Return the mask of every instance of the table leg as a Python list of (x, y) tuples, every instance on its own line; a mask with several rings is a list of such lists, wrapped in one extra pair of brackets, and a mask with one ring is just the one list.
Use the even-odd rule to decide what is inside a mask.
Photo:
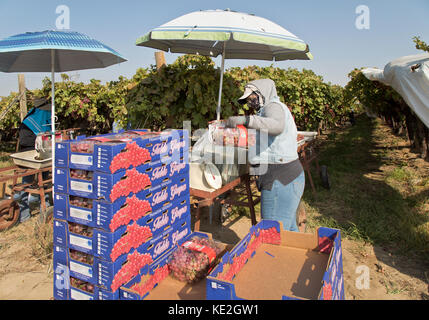
[(199, 231), (200, 227), (200, 208), (199, 204), (197, 204), (196, 217), (194, 228), (194, 231)]
[(315, 186), (311, 175), (310, 169), (308, 164), (306, 162), (305, 169), (306, 170), (308, 177), (313, 193), (317, 193), (316, 192)]
[(257, 224), (256, 219), (255, 211), (254, 207), (253, 196), (251, 189), (250, 182), (250, 176), (246, 174), (245, 178), (246, 194), (247, 192), (248, 201), (251, 217), (252, 226)]
[(314, 159), (315, 161), (316, 169), (319, 175), (320, 175), (321, 171), (320, 170), (319, 161), (318, 163), (318, 158), (317, 155)]
[(45, 193), (43, 182), (42, 172), (39, 172), (38, 175), (38, 182), (39, 192), (41, 204), (41, 213), (46, 211)]
[(316, 193), (316, 191), (313, 180), (311, 175), (309, 163), (307, 160), (307, 155), (306, 157), (305, 151), (300, 159), (300, 160), (305, 172), (307, 173), (307, 177), (310, 183), (313, 193)]
[(213, 205), (212, 205), (210, 206), (209, 207), (209, 221), (210, 225), (212, 224), (213, 210)]
[[(13, 187), (17, 185), (18, 180), (15, 176), (12, 180), (13, 182), (12, 181), (11, 192), (11, 196), (12, 200), (14, 199), (14, 195), (15, 191), (14, 192)], [(15, 170), (14, 173), (15, 175)]]

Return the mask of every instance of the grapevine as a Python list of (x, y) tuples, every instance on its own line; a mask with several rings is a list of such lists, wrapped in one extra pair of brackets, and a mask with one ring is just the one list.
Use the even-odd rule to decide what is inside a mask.
[[(134, 128), (145, 128), (157, 131), (169, 128), (183, 128), (183, 121), (191, 120), (192, 129), (207, 128), (209, 121), (216, 119), (216, 107), (218, 99), (220, 73), (211, 58), (193, 55), (185, 55), (178, 58), (175, 62), (157, 70), (154, 65), (147, 69), (138, 69), (135, 75), (129, 79), (121, 76), (117, 81), (111, 81), (103, 84), (98, 80), (93, 79), (87, 84), (75, 81), (65, 74), (61, 75), (62, 81), (55, 83), (56, 114), (59, 119), (57, 129), (80, 128), (87, 136), (111, 132), (114, 120), (124, 129), (128, 124)], [(350, 109), (344, 99), (344, 88), (325, 82), (323, 78), (310, 70), (284, 69), (273, 67), (248, 66), (244, 68), (232, 68), (225, 70), (222, 89), (221, 114), (223, 120), (232, 115), (252, 113), (247, 106), (238, 104), (237, 98), (241, 96), (246, 83), (255, 79), (270, 78), (275, 82), (279, 99), (289, 107), (300, 130), (305, 131), (332, 127), (343, 122)], [(11, 132), (19, 126), (19, 108), (16, 104), (5, 118), (0, 121), (0, 129)], [(29, 91), (27, 99), (31, 107), (31, 97), (37, 94), (51, 96), (51, 80), (45, 78), (41, 89)], [(0, 100), (0, 111), (7, 107), (17, 94), (12, 92), (11, 95)]]
[(372, 81), (366, 78), (360, 69), (356, 69), (349, 73), (350, 82), (345, 86), (345, 101), (351, 105), (358, 105), (366, 111), (376, 115), (384, 121), (384, 123), (391, 127), (394, 134), (407, 137), (410, 143), (412, 151), (419, 153), (422, 158), (429, 160), (429, 130), (422, 122), (405, 102), (401, 96), (391, 87), (383, 84), (377, 81)]

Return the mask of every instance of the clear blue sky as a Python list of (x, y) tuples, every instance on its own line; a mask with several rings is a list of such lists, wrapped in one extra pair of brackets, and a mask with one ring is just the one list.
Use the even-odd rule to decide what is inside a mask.
[[(347, 74), (355, 67), (382, 67), (391, 60), (401, 56), (422, 53), (414, 47), (412, 37), (418, 35), (429, 44), (429, 0), (392, 1), (388, 0), (305, 0), (301, 1), (273, 0), (254, 1), (244, 0), (219, 0), (215, 1), (197, 0), (162, 0), (158, 1), (132, 0), (113, 1), (101, 0), (0, 0), (0, 39), (24, 32), (55, 29), (55, 23), (58, 16), (55, 11), (58, 5), (67, 5), (70, 10), (70, 30), (84, 33), (110, 46), (127, 58), (127, 62), (107, 68), (73, 72), (68, 74), (75, 76), (75, 80), (86, 82), (93, 77), (104, 82), (117, 79), (120, 75), (132, 77), (138, 67), (148, 67), (155, 62), (153, 49), (135, 46), (135, 40), (153, 28), (189, 12), (200, 10), (230, 8), (231, 10), (256, 14), (277, 23), (307, 42), (314, 57), (314, 61), (289, 61), (275, 62), (274, 66), (284, 68), (290, 67), (311, 69), (332, 83), (344, 85), (348, 82)], [(7, 95), (18, 88), (17, 74), (0, 73), (0, 96)], [(355, 21), (358, 16), (355, 11), (358, 5), (367, 5), (370, 10), (370, 30), (358, 30), (355, 26)], [(40, 88), (42, 79), (51, 74), (45, 73), (25, 73), (26, 83), (28, 89)], [(225, 67), (253, 65), (268, 66), (271, 62), (251, 60), (226, 60)], [(166, 53), (167, 64), (173, 62), (179, 55)], [(220, 66), (220, 58), (215, 58), (215, 63)]]

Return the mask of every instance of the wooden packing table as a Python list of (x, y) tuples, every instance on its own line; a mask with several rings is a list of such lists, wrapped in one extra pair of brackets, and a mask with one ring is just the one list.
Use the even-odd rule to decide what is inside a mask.
[[(196, 199), (195, 204), (197, 210), (194, 230), (198, 232), (200, 225), (200, 221), (201, 207), (210, 206), (215, 202), (224, 203), (239, 206), (248, 207), (250, 210), (252, 225), (257, 224), (256, 219), (254, 206), (260, 202), (260, 195), (253, 199), (254, 196), (251, 189), (251, 180), (249, 174), (245, 174), (227, 184), (221, 188), (212, 192), (191, 188), (190, 189), (190, 195)], [(316, 152), (314, 150), (314, 145), (316, 138), (311, 140), (307, 141), (298, 146), (298, 155), (309, 180), (313, 192), (316, 193), (315, 186), (311, 175), (310, 168), (311, 163), (315, 163), (318, 172), (320, 173), (320, 169)], [(233, 199), (224, 199), (220, 200), (219, 197), (232, 190), (240, 186), (244, 182), (246, 197), (247, 195), (247, 202), (243, 201), (237, 201)]]
[[(190, 188), (190, 194), (195, 200), (194, 204), (197, 210), (194, 231), (199, 231), (200, 225), (200, 216), (202, 207), (210, 206), (216, 202), (231, 204), (231, 205), (248, 207), (250, 210), (252, 226), (257, 223), (256, 219), (255, 210), (254, 206), (261, 201), (258, 195), (255, 200), (251, 188), (251, 180), (249, 174), (245, 174), (241, 176), (225, 185), (221, 188), (211, 192), (192, 188)], [(244, 183), (245, 189), (245, 196), (247, 197), (247, 201), (243, 201), (232, 199), (220, 199), (218, 198), (230, 191), (234, 191)]]
[[(1, 168), (0, 171), (0, 182), (6, 182), (12, 180), (13, 182), (11, 188), (13, 197), (13, 193), (22, 191), (27, 192), (31, 194), (38, 194), (40, 197), (41, 205), (41, 209), (46, 212), (45, 194), (52, 191), (52, 178), (43, 179), (43, 172), (52, 172), (52, 168), (51, 166), (39, 169), (33, 169), (25, 168), (17, 166), (9, 166), (11, 167)], [(22, 183), (18, 184), (18, 178), (21, 178), (25, 176), (30, 176), (35, 174), (35, 182), (31, 184), (24, 184)], [(13, 174), (4, 174), (13, 170)]]
[(314, 144), (316, 140), (314, 139), (304, 143), (299, 146), (298, 147), (298, 153), (300, 160), (310, 182), (310, 183), (313, 193), (316, 193), (316, 191), (314, 183), (311, 175), (310, 168), (311, 163), (314, 161), (317, 170), (320, 174), (320, 169), (316, 152), (314, 150)]

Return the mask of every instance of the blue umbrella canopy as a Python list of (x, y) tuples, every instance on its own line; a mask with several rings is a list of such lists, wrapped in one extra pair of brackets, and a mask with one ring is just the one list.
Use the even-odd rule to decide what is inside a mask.
[[(63, 31), (49, 30), (40, 32), (29, 32), (12, 36), (0, 41), (0, 71), (5, 72), (66, 72), (76, 70), (99, 68), (104, 68), (119, 63), (127, 61), (118, 52), (98, 41), (84, 34), (71, 31)], [(54, 50), (54, 57), (52, 57), (52, 50)], [(55, 60), (52, 65), (52, 58)]]
[[(93, 39), (86, 35), (78, 32), (58, 30), (49, 30), (40, 32), (29, 32), (9, 37), (0, 41), (0, 71), (5, 72), (51, 72), (52, 90), (51, 123), (52, 145), (54, 151), (55, 141), (55, 72), (65, 72), (75, 70), (101, 68), (127, 61), (116, 51), (98, 41)], [(52, 151), (52, 167), (54, 171), (55, 157), (55, 153)], [(54, 183), (54, 174), (51, 179)]]

